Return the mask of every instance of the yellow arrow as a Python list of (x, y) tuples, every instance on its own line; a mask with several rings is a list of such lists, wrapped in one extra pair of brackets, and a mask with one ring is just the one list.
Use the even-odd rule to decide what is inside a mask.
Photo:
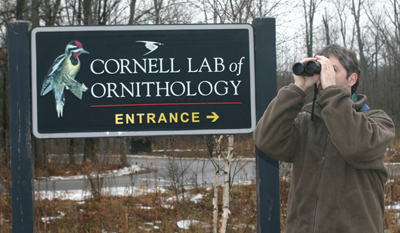
[(207, 115), (206, 118), (209, 119), (213, 119), (212, 122), (214, 122), (218, 120), (219, 118), (219, 116), (214, 112), (211, 113), (214, 115)]

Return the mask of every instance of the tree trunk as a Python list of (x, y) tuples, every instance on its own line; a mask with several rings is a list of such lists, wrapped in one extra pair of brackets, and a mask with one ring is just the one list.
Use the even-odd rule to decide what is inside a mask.
[(16, 15), (16, 19), (19, 20), (26, 20), (27, 18), (27, 0), (17, 0)]
[(98, 162), (97, 153), (97, 149), (98, 139), (91, 138), (87, 138), (86, 140), (85, 138), (84, 153), (83, 162), (85, 162), (88, 160), (93, 161), (91, 162), (96, 163)]
[(217, 156), (216, 162), (214, 165), (215, 171), (215, 175), (214, 192), (212, 202), (213, 200), (213, 233), (218, 233), (218, 225), (219, 227), (218, 220), (218, 214), (219, 210), (218, 205), (218, 190), (220, 170), (221, 152), (221, 142), (223, 138), (223, 134), (218, 138), (214, 135), (215, 144), (216, 148), (215, 149)]
[(327, 11), (325, 11), (325, 15), (323, 15), (323, 22), (325, 30), (325, 34), (326, 44), (327, 45), (331, 44), (330, 37), (330, 32), (329, 27), (328, 16)]
[(229, 214), (231, 214), (229, 207), (229, 195), (231, 184), (230, 186), (231, 168), (233, 155), (234, 143), (234, 137), (235, 136), (231, 135), (228, 138), (229, 144), (228, 151), (228, 155), (224, 157), (225, 164), (224, 175), (223, 197), (223, 210), (222, 217), (221, 221), (222, 221), (220, 232), (222, 233), (226, 233), (227, 227), (227, 223), (229, 216)]
[[(85, 140), (84, 151), (83, 162), (85, 162), (88, 160), (90, 160), (96, 163), (98, 162), (97, 155), (97, 151), (94, 150), (97, 148), (97, 144), (98, 140), (91, 138), (86, 138)], [(86, 25), (90, 25), (91, 23), (92, 8), (92, 0), (83, 0), (82, 4), (83, 6), (83, 24)]]
[(207, 148), (208, 156), (211, 158), (213, 154), (214, 150), (214, 141), (213, 136), (204, 135), (203, 138), (203, 139), (205, 143)]
[(83, 0), (83, 24), (86, 25), (90, 25), (91, 23), (91, 17), (92, 11), (91, 13), (92, 0)]
[(121, 138), (119, 139), (120, 141), (120, 164), (123, 168), (124, 167), (128, 166), (127, 156), (126, 149), (126, 138)]
[(303, 4), (304, 14), (306, 29), (306, 33), (305, 37), (306, 41), (307, 55), (309, 57), (313, 57), (313, 38), (314, 18), (316, 10), (318, 6), (319, 5), (318, 0), (309, 0), (309, 4), (308, 6), (306, 0), (303, 0)]
[(45, 152), (46, 154), (44, 142), (42, 139), (38, 139), (34, 137), (32, 138), (34, 155), (35, 163), (35, 168), (44, 168), (46, 164), (45, 161)]
[(163, 0), (154, 0), (154, 17), (155, 15), (154, 23), (156, 24), (160, 24), (161, 22), (161, 17), (160, 12), (161, 14), (161, 9), (163, 2)]
[[(358, 47), (360, 68), (361, 70), (361, 75), (363, 75), (363, 85), (360, 85), (361, 89), (362, 88), (361, 92), (366, 93), (368, 93), (368, 86), (371, 86), (371, 79), (369, 75), (368, 74), (368, 62), (365, 55), (364, 50), (363, 36), (361, 30), (360, 19), (361, 15), (361, 1), (359, 1), (357, 5), (355, 1), (356, 0), (352, 0), (351, 11), (354, 18), (356, 32), (356, 36)], [(371, 102), (374, 99), (370, 99)]]
[(213, 197), (212, 201), (213, 203), (213, 233), (218, 233), (218, 193), (219, 176), (220, 170), (219, 171), (220, 165), (220, 161), (221, 157), (222, 156), (218, 155), (216, 163), (216, 167), (215, 180)]
[(129, 20), (128, 24), (130, 25), (134, 23), (134, 19), (136, 7), (136, 0), (131, 0), (130, 5), (130, 11)]
[(74, 165), (75, 164), (74, 147), (75, 141), (74, 139), (70, 139), (69, 142), (68, 152), (69, 158), (69, 163), (70, 165)]
[(9, 164), (10, 160), (9, 145), (9, 136), (8, 134), (9, 130), (9, 126), (8, 119), (9, 121), (8, 102), (9, 104), (8, 95), (8, 68), (3, 68), (3, 67), (7, 67), (6, 56), (5, 57), (4, 55), (2, 64), (3, 85), (3, 96), (2, 117), (2, 129), (3, 127), (2, 133), (3, 145), (1, 145), (4, 150), (5, 153), (3, 157), (4, 157), (4, 164)]
[(32, 27), (40, 26), (39, 25), (39, 0), (32, 0), (31, 3), (32, 4), (31, 9), (31, 15)]

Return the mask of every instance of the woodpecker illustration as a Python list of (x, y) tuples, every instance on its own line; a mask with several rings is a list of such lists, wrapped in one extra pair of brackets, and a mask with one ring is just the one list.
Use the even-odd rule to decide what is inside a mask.
[(56, 108), (57, 114), (59, 118), (63, 116), (63, 107), (65, 103), (64, 88), (71, 91), (77, 98), (82, 99), (82, 94), (88, 89), (82, 82), (82, 84), (75, 80), (75, 78), (80, 69), (81, 64), (78, 56), (84, 53), (89, 55), (89, 52), (83, 49), (82, 45), (79, 41), (73, 40), (67, 45), (65, 49), (65, 53), (57, 57), (49, 70), (43, 83), (42, 88), (40, 95), (43, 96), (50, 92), (52, 90), (54, 94), (56, 104)]
[(159, 45), (163, 45), (163, 44), (159, 42), (149, 41), (135, 41), (137, 42), (144, 43), (146, 48), (150, 51), (144, 54), (143, 56), (144, 56), (153, 52), (157, 49), (158, 49)]

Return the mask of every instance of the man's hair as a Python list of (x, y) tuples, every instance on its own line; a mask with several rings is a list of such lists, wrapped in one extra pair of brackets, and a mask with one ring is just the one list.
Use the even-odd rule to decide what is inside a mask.
[(336, 56), (347, 72), (347, 76), (346, 79), (348, 79), (352, 73), (356, 73), (358, 76), (358, 78), (356, 82), (351, 88), (351, 93), (355, 93), (359, 84), (360, 76), (360, 68), (358, 60), (356, 55), (354, 51), (349, 49), (347, 49), (339, 45), (335, 44), (330, 44), (320, 50), (316, 52), (316, 55), (321, 55), (327, 57), (328, 59), (330, 55), (332, 55)]

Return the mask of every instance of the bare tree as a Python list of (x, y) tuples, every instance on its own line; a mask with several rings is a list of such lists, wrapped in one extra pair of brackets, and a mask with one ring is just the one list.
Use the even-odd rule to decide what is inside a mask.
[(325, 37), (326, 45), (332, 44), (331, 43), (330, 31), (329, 26), (329, 17), (326, 9), (325, 8), (325, 13), (322, 17), (323, 22), (325, 31)]
[(130, 12), (128, 24), (134, 24), (135, 13), (136, 9), (136, 0), (131, 0), (130, 3)]
[(82, 7), (82, 0), (66, 0), (65, 3), (65, 16), (66, 20), (65, 20), (68, 25), (82, 25), (83, 23), (83, 15), (82, 17), (83, 12)]
[(356, 31), (356, 37), (358, 46), (358, 50), (361, 73), (365, 76), (363, 76), (365, 84), (359, 86), (363, 89), (364, 94), (367, 90), (368, 91), (367, 87), (372, 85), (371, 79), (367, 76), (368, 72), (368, 61), (365, 54), (364, 47), (363, 34), (361, 26), (361, 12), (363, 8), (363, 0), (352, 0), (351, 3), (350, 9), (354, 19), (354, 24)]
[(120, 158), (119, 163), (120, 161), (120, 166), (125, 167), (129, 165), (128, 163), (127, 156), (127, 149), (126, 138), (124, 137), (120, 138), (119, 139), (119, 144), (120, 146), (119, 150)]
[(215, 142), (215, 148), (216, 154), (217, 156), (213, 159), (212, 159), (215, 170), (215, 181), (213, 187), (213, 196), (212, 200), (213, 206), (213, 233), (218, 233), (218, 214), (219, 210), (218, 205), (218, 191), (219, 181), (220, 171), (222, 170), (220, 166), (222, 149), (221, 151), (221, 142), (223, 138), (222, 134), (218, 139), (216, 138), (218, 137), (214, 136)]
[(307, 53), (308, 58), (313, 56), (313, 50), (314, 24), (314, 20), (316, 12), (318, 6), (321, 2), (321, 0), (301, 0), (303, 1), (303, 5), (305, 24), (305, 28), (306, 32), (305, 37)]
[(380, 86), (374, 92), (380, 90), (379, 101), (376, 101), (386, 112), (390, 114), (396, 123), (398, 122), (400, 117), (398, 113), (400, 109), (399, 98), (397, 89), (400, 85), (400, 54), (400, 24), (399, 13), (400, 5), (398, 0), (389, 0), (385, 5), (385, 9), (381, 12), (376, 10), (374, 6), (370, 4), (367, 5), (367, 15), (370, 23), (372, 24), (369, 28), (369, 33), (374, 36), (375, 51), (372, 55), (371, 59), (373, 67), (375, 70), (374, 75), (376, 80), (380, 79), (375, 83)]
[(43, 13), (43, 18), (46, 24), (46, 26), (52, 26), (56, 25), (57, 18), (60, 16), (60, 8), (61, 0), (43, 0), (43, 4), (44, 10), (43, 8), (44, 15)]
[[(229, 134), (228, 139), (228, 150), (226, 153), (222, 151), (227, 147), (222, 145), (224, 136), (222, 135), (218, 137), (213, 135), (215, 146), (216, 157), (212, 157), (211, 160), (213, 163), (215, 171), (215, 181), (213, 187), (213, 196), (212, 200), (213, 204), (213, 232), (216, 233), (220, 232), (225, 233), (227, 229), (227, 225), (230, 212), (229, 206), (230, 198), (229, 193), (230, 193), (232, 178), (232, 173), (231, 171), (233, 155), (234, 143), (234, 136)], [(219, 184), (220, 172), (224, 172), (224, 178), (222, 200), (222, 211), (221, 224), (219, 224), (218, 217), (219, 209), (218, 205), (219, 199), (218, 194)], [(224, 162), (224, 168), (221, 167), (221, 163), (222, 159)], [(220, 227), (218, 232), (218, 226)]]
[(39, 26), (39, 0), (32, 0), (31, 3), (31, 19), (32, 27)]
[(28, 10), (27, 6), (28, 0), (17, 0), (16, 11), (16, 19), (19, 20), (27, 20), (28, 16)]
[(69, 140), (68, 154), (69, 160), (69, 164), (74, 165), (75, 163), (75, 152), (74, 148), (75, 144), (75, 138), (74, 140), (73, 138)]
[(334, 0), (332, 1), (335, 7), (336, 12), (338, 17), (340, 27), (340, 31), (339, 29), (341, 35), (343, 46), (347, 46), (346, 41), (347, 33), (346, 35), (347, 29), (346, 25), (347, 23), (347, 18), (346, 9), (348, 9), (346, 5), (345, 0)]
[(93, 19), (92, 14), (92, 0), (83, 0), (82, 5), (83, 3), (83, 24), (86, 25), (90, 25), (94, 24), (92, 20)]
[(229, 134), (228, 139), (228, 151), (226, 156), (223, 152), (222, 154), (224, 159), (225, 164), (224, 171), (224, 175), (223, 196), (223, 208), (221, 229), (220, 231), (221, 233), (225, 233), (227, 229), (227, 224), (230, 212), (229, 205), (230, 197), (229, 193), (230, 193), (231, 186), (230, 182), (231, 174), (231, 169), (233, 156), (234, 142), (234, 136)]

